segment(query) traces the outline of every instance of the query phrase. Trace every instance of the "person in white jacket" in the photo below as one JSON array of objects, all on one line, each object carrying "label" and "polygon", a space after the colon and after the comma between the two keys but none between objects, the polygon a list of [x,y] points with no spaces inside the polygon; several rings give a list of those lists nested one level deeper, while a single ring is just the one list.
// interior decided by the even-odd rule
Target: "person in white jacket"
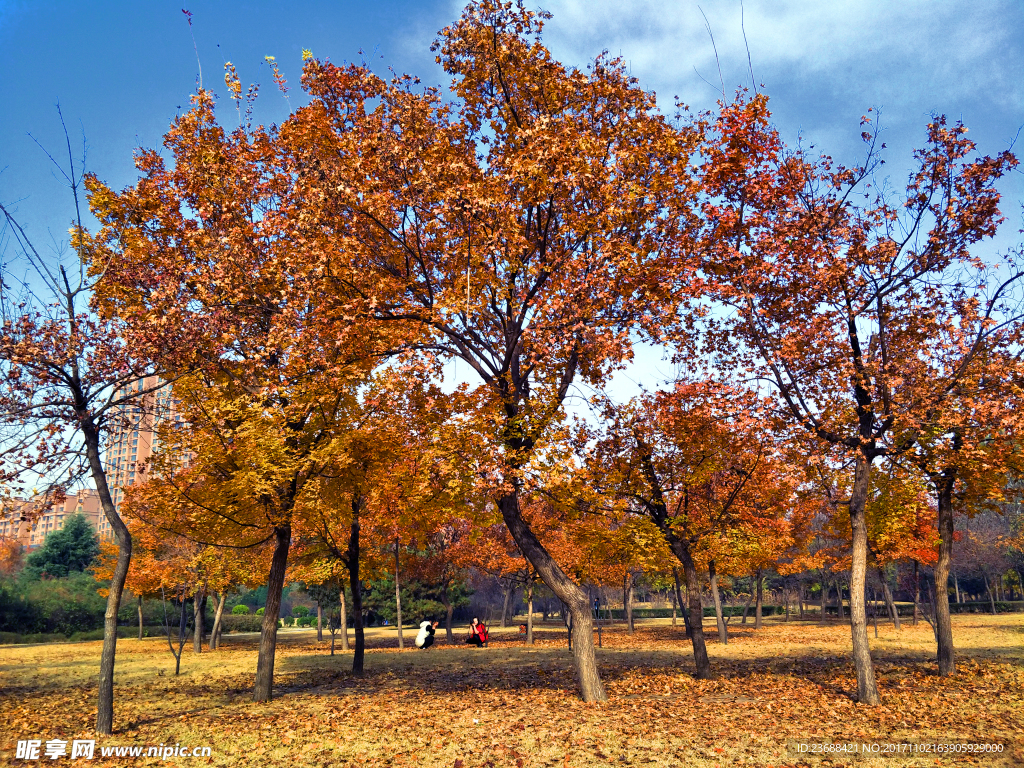
[{"label": "person in white jacket", "polygon": [[433,644],[435,631],[438,624],[437,620],[433,622],[425,620],[420,624],[418,633],[415,639],[415,643],[416,647],[423,649],[429,648]]}]

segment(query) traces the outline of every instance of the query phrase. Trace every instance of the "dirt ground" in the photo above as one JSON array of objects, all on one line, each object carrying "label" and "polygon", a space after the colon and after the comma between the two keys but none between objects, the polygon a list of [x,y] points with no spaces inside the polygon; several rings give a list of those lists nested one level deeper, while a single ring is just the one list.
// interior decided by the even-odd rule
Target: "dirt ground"
[{"label": "dirt ground", "polygon": [[[960,674],[948,680],[936,676],[933,637],[929,625],[880,626],[878,640],[869,628],[882,702],[877,708],[856,703],[849,626],[769,620],[762,629],[736,624],[729,645],[719,645],[712,621],[706,624],[715,680],[695,681],[691,649],[682,630],[665,620],[641,621],[632,637],[619,625],[602,630],[598,659],[610,701],[586,705],[577,698],[564,629],[553,623],[537,630],[537,644],[527,647],[515,628],[495,631],[488,649],[443,642],[426,651],[396,648],[395,629],[370,630],[365,677],[352,677],[349,653],[329,654],[330,641],[316,642],[315,631],[282,630],[277,658],[274,702],[252,704],[257,635],[226,636],[222,649],[197,655],[186,649],[178,678],[165,639],[121,640],[118,644],[114,736],[97,738],[92,733],[100,642],[0,648],[0,764],[291,766],[443,766],[452,768],[554,766],[783,766],[1024,765],[1024,614],[954,616]],[[74,739],[96,740],[94,759],[45,758],[46,741],[66,740],[69,755]],[[17,741],[41,740],[39,761],[16,759]],[[142,756],[102,756],[102,748],[142,748]],[[150,746],[168,752],[177,745],[179,756],[145,757]],[[1000,752],[963,753],[971,745],[999,745]],[[209,747],[209,756],[181,757],[181,750]]]}]

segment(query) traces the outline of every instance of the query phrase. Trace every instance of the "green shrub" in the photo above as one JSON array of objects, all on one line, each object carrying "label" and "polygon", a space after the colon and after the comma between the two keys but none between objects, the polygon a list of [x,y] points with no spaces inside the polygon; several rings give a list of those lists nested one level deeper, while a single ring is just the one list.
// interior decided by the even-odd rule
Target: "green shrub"
[{"label": "green shrub", "polygon": [[262,625],[262,617],[251,614],[231,614],[222,617],[223,632],[257,632],[261,631]]},{"label": "green shrub", "polygon": [[240,604],[233,607],[231,611],[231,615],[246,615],[250,613],[248,606]]},{"label": "green shrub", "polygon": [[298,606],[294,606],[291,611],[292,616],[297,617],[305,617],[310,615],[310,611],[308,607],[300,605]]},{"label": "green shrub", "polygon": [[265,611],[264,607],[260,607],[256,612],[256,616],[263,616]]},{"label": "green shrub", "polygon": [[316,622],[316,617],[308,615],[300,617],[296,620],[297,625],[301,627],[307,627],[314,626]]}]

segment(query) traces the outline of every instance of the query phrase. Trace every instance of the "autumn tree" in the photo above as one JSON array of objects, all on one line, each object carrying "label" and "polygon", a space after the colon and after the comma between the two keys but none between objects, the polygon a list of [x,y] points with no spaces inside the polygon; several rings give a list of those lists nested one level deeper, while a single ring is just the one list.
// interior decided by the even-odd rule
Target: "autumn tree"
[{"label": "autumn tree", "polygon": [[0,265],[0,432],[0,481],[13,490],[42,482],[60,492],[87,476],[96,487],[103,513],[117,541],[118,554],[107,599],[99,679],[96,730],[101,734],[113,733],[114,671],[117,635],[117,616],[132,553],[131,537],[114,504],[103,454],[110,433],[125,426],[125,409],[138,408],[140,399],[155,390],[152,384],[163,369],[143,353],[137,329],[123,319],[96,312],[95,299],[108,277],[102,268],[87,272],[96,252],[85,230],[80,206],[83,181],[81,167],[76,166],[68,140],[68,165],[53,164],[69,188],[74,204],[69,246],[49,257],[41,254],[8,205],[0,204],[8,246],[15,253]]},{"label": "autumn tree", "polygon": [[[639,397],[622,407],[606,407],[607,428],[586,462],[603,493],[629,501],[634,511],[652,522],[682,567],[687,588],[689,623],[698,678],[712,676],[703,629],[702,578],[697,559],[706,561],[711,579],[716,578],[715,561],[724,540],[730,543],[725,549],[745,550],[749,558],[754,551],[753,541],[764,542],[757,552],[772,551],[788,539],[784,531],[792,525],[785,515],[792,501],[793,483],[786,481],[784,465],[778,459],[768,424],[758,418],[759,403],[755,395],[710,383],[679,383],[666,390]],[[726,637],[720,602],[715,598],[720,635]]]},{"label": "autumn tree", "polygon": [[490,447],[492,498],[521,551],[573,615],[573,652],[581,693],[587,702],[606,699],[594,656],[588,595],[560,567],[525,520],[520,503],[524,471],[543,446],[575,381],[598,382],[630,355],[631,331],[651,315],[651,299],[663,289],[658,264],[677,218],[669,215],[669,195],[677,193],[679,165],[686,161],[691,142],[658,113],[653,94],[641,90],[621,60],[601,55],[584,71],[554,61],[539,39],[547,14],[530,12],[521,4],[484,0],[468,5],[459,21],[442,31],[433,49],[452,82],[448,91],[417,91],[415,78],[400,77],[387,84],[364,69],[309,59],[302,78],[312,102],[294,115],[287,128],[309,184],[302,237],[318,245],[318,269],[331,276],[341,297],[339,312],[417,328],[422,333],[414,348],[429,357],[460,360],[479,380],[472,417]]},{"label": "autumn tree", "polygon": [[[177,493],[180,513],[174,531],[201,543],[251,547],[274,541],[254,692],[256,702],[271,699],[278,616],[292,535],[295,504],[306,484],[320,476],[329,463],[324,453],[357,388],[379,359],[370,356],[380,339],[367,322],[356,328],[350,318],[325,309],[322,297],[340,293],[307,258],[311,247],[300,230],[307,202],[305,190],[295,184],[306,170],[281,141],[279,130],[251,124],[251,92],[243,99],[241,85],[229,64],[225,84],[240,108],[246,101],[247,117],[230,133],[216,119],[213,93],[200,89],[190,110],[176,119],[164,139],[170,162],[153,150],[140,150],[136,157],[141,180],[118,194],[95,179],[88,180],[92,210],[103,226],[91,241],[93,269],[105,268],[104,311],[140,331],[140,353],[175,370],[197,370],[196,377],[175,387],[189,431],[169,434],[164,455],[172,463],[155,467]],[[175,451],[178,461],[191,452],[192,464],[175,469]]]},{"label": "autumn tree", "polygon": [[[853,653],[861,703],[879,703],[866,630],[865,584],[868,555],[865,511],[874,463],[905,451],[927,432],[929,405],[944,402],[980,359],[966,346],[958,364],[935,366],[958,312],[963,273],[977,263],[970,247],[993,234],[1000,219],[995,181],[1016,163],[1011,153],[977,158],[964,128],[936,117],[928,124],[926,145],[915,153],[915,166],[901,198],[873,185],[882,146],[866,115],[863,122],[867,152],[863,163],[846,168],[827,157],[813,157],[809,148],[788,149],[771,125],[765,96],[739,99],[702,123],[705,139],[698,177],[706,196],[701,212],[704,223],[700,249],[704,290],[710,303],[721,309],[707,314],[707,350],[723,370],[752,372],[775,388],[780,414],[819,442],[821,455],[833,450],[854,462],[850,498],[842,502],[851,519],[851,606]],[[990,335],[994,326],[983,325],[978,340]]]}]

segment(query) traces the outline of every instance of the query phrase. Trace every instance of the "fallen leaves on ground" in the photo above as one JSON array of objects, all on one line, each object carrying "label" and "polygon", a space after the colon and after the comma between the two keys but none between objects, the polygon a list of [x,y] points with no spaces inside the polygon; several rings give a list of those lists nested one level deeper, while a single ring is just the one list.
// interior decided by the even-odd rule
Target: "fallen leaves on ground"
[{"label": "fallen leaves on ground", "polygon": [[[183,676],[174,678],[171,656],[158,639],[119,641],[115,733],[97,744],[211,746],[213,755],[199,764],[281,766],[458,766],[473,768],[616,765],[656,766],[935,765],[936,757],[871,759],[801,757],[786,747],[791,742],[946,741],[1001,742],[1006,750],[1002,756],[940,757],[939,762],[997,766],[1024,763],[1024,670],[1020,616],[956,617],[957,640],[963,650],[956,679],[936,676],[928,625],[883,630],[873,650],[883,705],[873,708],[857,705],[848,626],[777,621],[758,630],[738,624],[727,647],[710,640],[715,679],[696,681],[689,645],[680,628],[652,622],[629,636],[621,626],[603,628],[599,662],[610,701],[590,705],[578,700],[564,630],[552,624],[537,631],[537,643],[529,648],[518,635],[498,633],[488,649],[440,644],[427,651],[394,649],[392,635],[370,637],[365,678],[349,674],[350,654],[329,655],[329,644],[308,633],[283,634],[277,659],[274,702],[262,706],[251,702],[257,637],[227,638],[223,649],[182,658]],[[99,642],[74,645],[0,648],[0,757],[13,761],[16,739],[92,738]],[[125,765],[126,758],[103,760],[98,754],[92,765]],[[158,764],[164,760],[132,757],[132,765]]]}]

